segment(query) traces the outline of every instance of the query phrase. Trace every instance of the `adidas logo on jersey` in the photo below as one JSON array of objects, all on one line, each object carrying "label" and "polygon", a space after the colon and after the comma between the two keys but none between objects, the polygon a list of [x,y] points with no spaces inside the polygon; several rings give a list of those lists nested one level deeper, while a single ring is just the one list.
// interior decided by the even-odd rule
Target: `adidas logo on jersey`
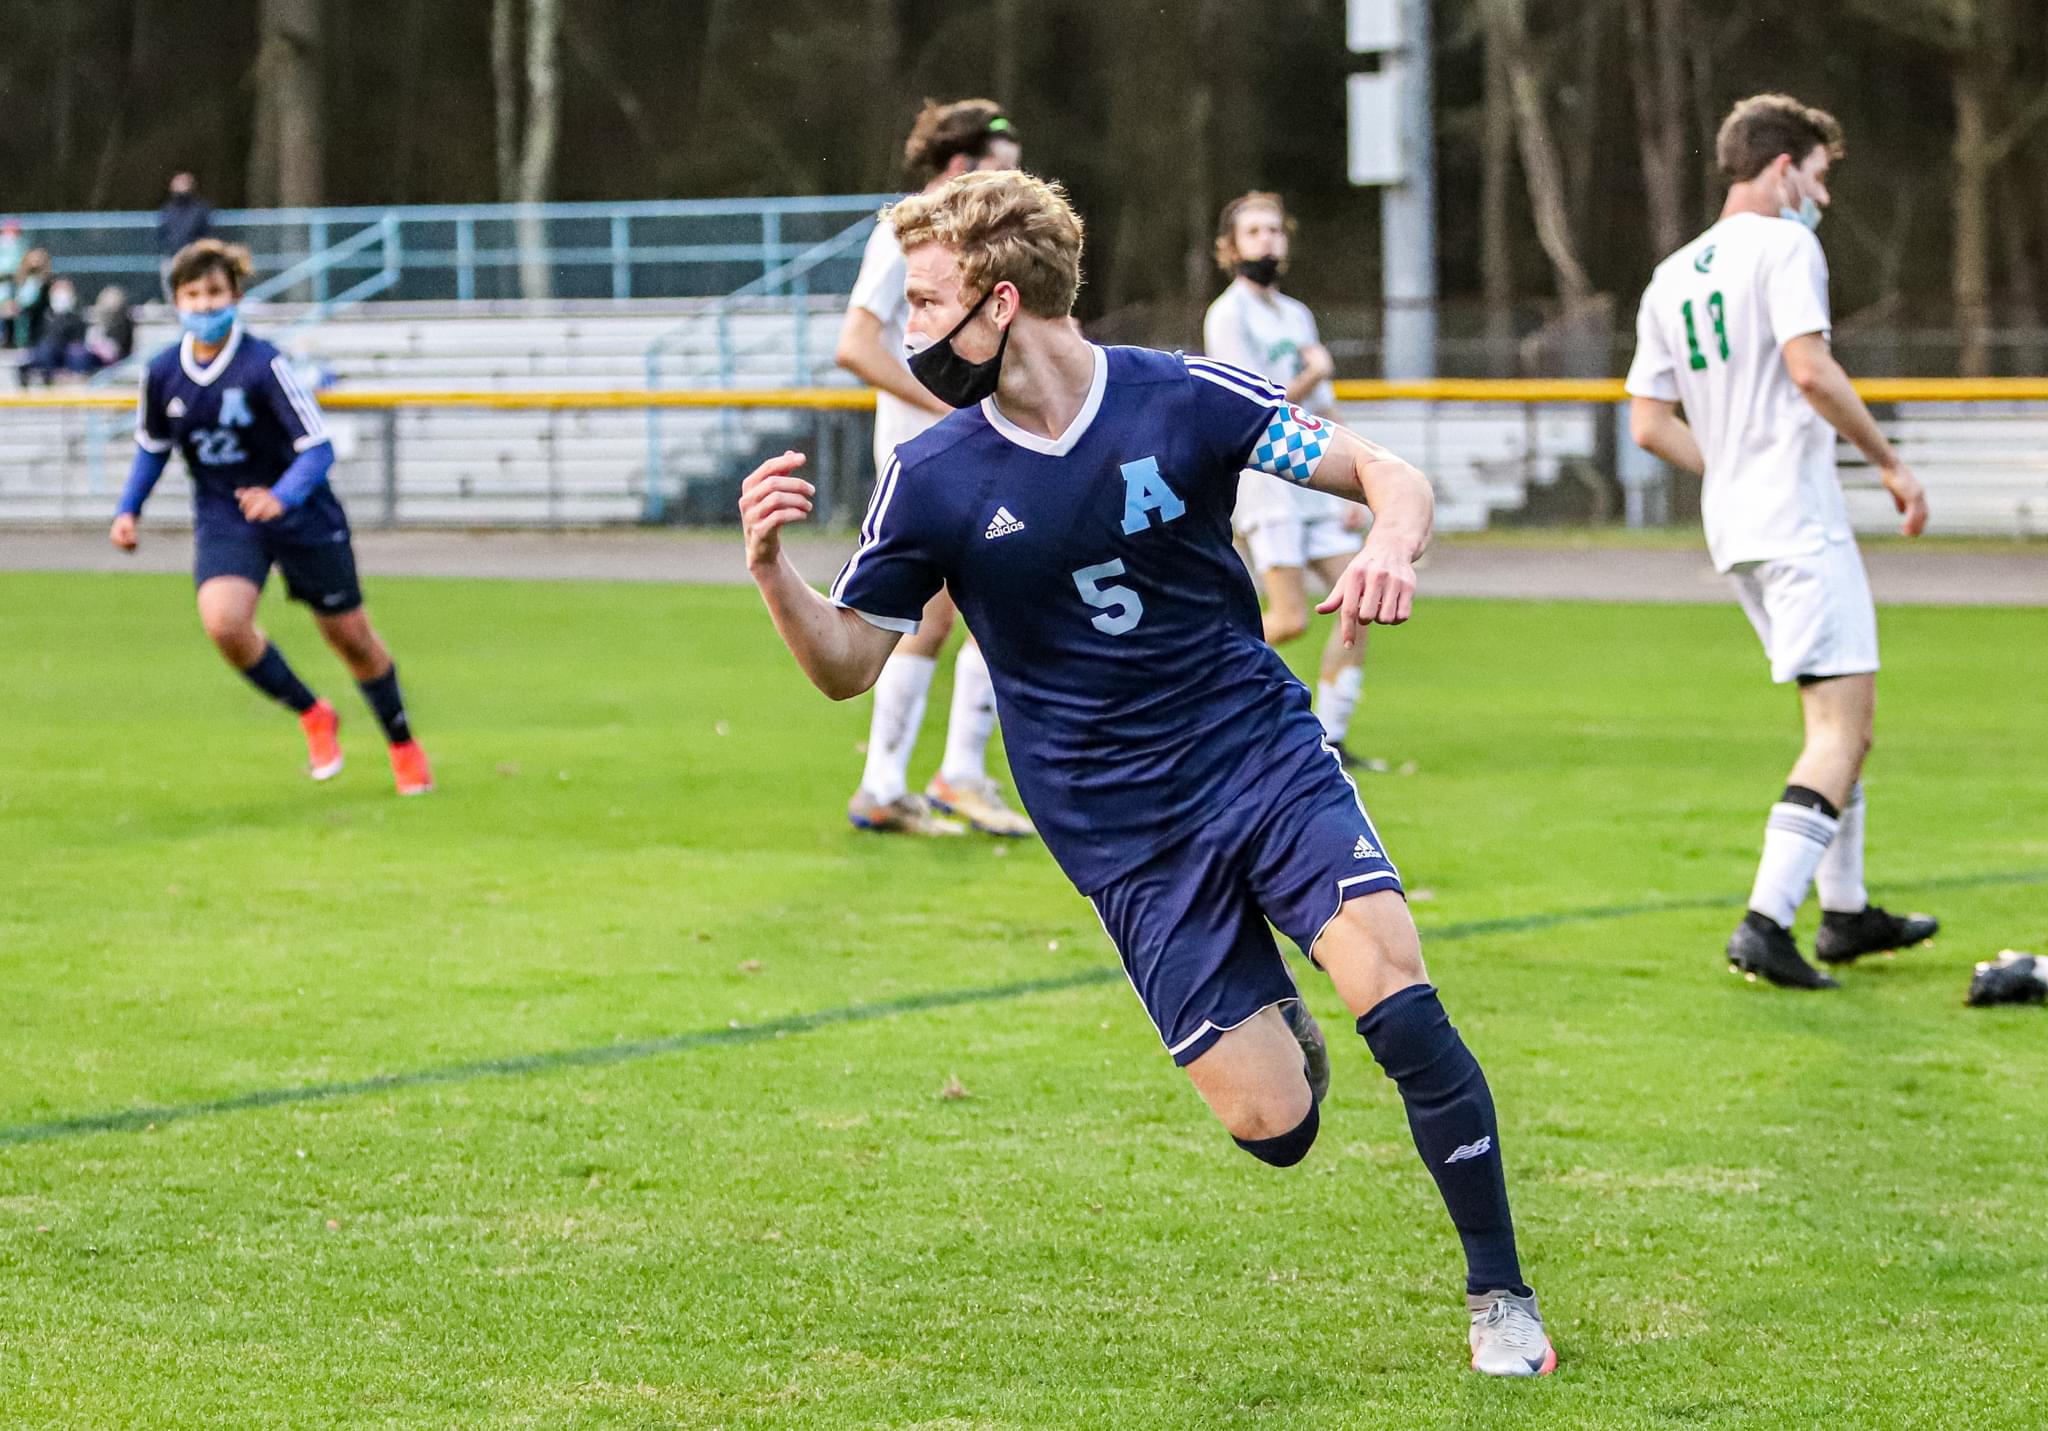
[{"label": "adidas logo on jersey", "polygon": [[184,416],[186,412],[186,406],[181,397],[172,397],[166,408],[166,415],[172,418],[176,418]]},{"label": "adidas logo on jersey", "polygon": [[1353,860],[1359,860],[1380,857],[1381,853],[1366,837],[1361,835],[1358,839],[1352,854]]},{"label": "adidas logo on jersey", "polygon": [[1492,1150],[1491,1135],[1485,1135],[1473,1143],[1458,1146],[1444,1161],[1447,1165],[1455,1162],[1480,1158]]},{"label": "adidas logo on jersey", "polygon": [[985,540],[992,540],[1024,530],[1025,524],[1011,513],[1006,506],[1000,506],[985,530]]}]

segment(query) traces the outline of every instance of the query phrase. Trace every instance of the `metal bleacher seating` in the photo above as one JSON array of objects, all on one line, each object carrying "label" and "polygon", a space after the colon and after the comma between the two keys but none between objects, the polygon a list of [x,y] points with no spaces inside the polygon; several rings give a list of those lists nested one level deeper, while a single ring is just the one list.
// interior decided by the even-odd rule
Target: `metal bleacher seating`
[{"label": "metal bleacher seating", "polygon": [[[806,415],[768,409],[666,410],[653,426],[642,408],[541,409],[460,404],[327,412],[339,459],[333,481],[361,522],[458,525],[589,525],[638,521],[649,511],[649,455],[659,452],[656,500],[670,503],[693,481],[715,477],[765,442],[802,431]],[[483,313],[459,305],[364,305],[306,327],[281,327],[281,345],[330,393],[514,394],[523,391],[630,391],[646,387],[648,345],[666,336],[662,377],[672,386],[758,388],[845,382],[829,359],[841,299],[820,296],[798,309],[786,298],[758,309],[713,302],[673,302],[625,312]],[[70,521],[103,515],[128,464],[130,420],[124,414],[0,409],[0,522]],[[154,352],[174,340],[174,330],[160,318],[142,328],[137,351]],[[159,500],[150,511],[154,523],[184,520],[183,502]],[[801,346],[819,354],[797,375],[790,356]],[[252,314],[258,331],[272,325]]]}]

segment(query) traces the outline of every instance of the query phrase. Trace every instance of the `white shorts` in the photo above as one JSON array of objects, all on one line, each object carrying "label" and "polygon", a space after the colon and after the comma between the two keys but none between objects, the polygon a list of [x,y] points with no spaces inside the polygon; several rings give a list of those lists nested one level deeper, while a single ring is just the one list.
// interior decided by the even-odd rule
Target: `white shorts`
[{"label": "white shorts", "polygon": [[1310,562],[1355,555],[1364,543],[1362,533],[1346,528],[1343,518],[1351,504],[1322,492],[1294,488],[1267,474],[1248,472],[1242,478],[1232,523],[1247,545],[1253,569],[1260,573],[1279,567],[1306,568]]},{"label": "white shorts", "polygon": [[1761,640],[1770,662],[1772,679],[1778,683],[1875,672],[1880,668],[1874,603],[1858,550],[1853,542],[1830,543],[1821,553],[1733,566],[1728,575],[1744,611]]}]

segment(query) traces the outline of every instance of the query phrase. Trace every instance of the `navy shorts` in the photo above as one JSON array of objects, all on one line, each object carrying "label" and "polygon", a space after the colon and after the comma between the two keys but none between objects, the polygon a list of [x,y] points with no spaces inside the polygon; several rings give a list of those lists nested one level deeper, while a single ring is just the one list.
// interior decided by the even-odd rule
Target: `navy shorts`
[{"label": "navy shorts", "polygon": [[1273,939],[1269,921],[1307,953],[1347,899],[1384,890],[1403,892],[1399,875],[1334,752],[1296,776],[1233,800],[1216,818],[1090,896],[1136,991],[1174,1062],[1184,1067],[1209,1049],[1221,1035],[1297,992],[1290,970]]},{"label": "navy shorts", "polygon": [[331,495],[319,490],[297,509],[274,522],[258,523],[243,519],[238,508],[221,511],[202,506],[195,518],[195,586],[220,576],[239,576],[263,589],[273,564],[281,573],[289,598],[309,606],[317,615],[334,616],[354,611],[363,604],[349,528],[339,503]]}]

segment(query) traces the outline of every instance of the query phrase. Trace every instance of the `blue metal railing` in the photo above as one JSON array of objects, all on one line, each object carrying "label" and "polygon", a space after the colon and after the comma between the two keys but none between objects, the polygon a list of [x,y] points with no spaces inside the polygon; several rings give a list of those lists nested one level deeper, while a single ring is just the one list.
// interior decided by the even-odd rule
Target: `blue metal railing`
[{"label": "blue metal railing", "polygon": [[[853,223],[724,296],[710,312],[660,334],[649,343],[644,361],[648,389],[664,387],[664,360],[684,339],[700,335],[707,316],[714,330],[717,387],[735,387],[741,354],[734,341],[733,318],[737,310],[787,307],[793,321],[788,385],[805,387],[815,380],[811,368],[810,320],[812,276],[827,265],[842,264],[865,246],[876,221],[872,210]],[[661,521],[665,508],[662,409],[650,407],[647,413],[645,520]],[[735,419],[731,409],[723,409],[720,418],[720,454],[729,456],[735,445]]]},{"label": "blue metal railing", "polygon": [[[548,204],[426,205],[216,211],[214,233],[252,248],[260,272],[281,274],[332,252],[336,235],[359,235],[373,226],[388,226],[396,276],[375,292],[397,300],[466,301],[520,297],[520,266],[529,256],[518,243],[519,222],[538,218],[542,241],[537,255],[549,269],[556,299],[612,299],[719,296],[765,276],[897,196],[853,195]],[[18,214],[28,242],[51,250],[58,271],[123,283],[138,295],[157,291],[159,260],[153,246],[153,212]],[[379,257],[365,253],[358,263],[335,262],[309,269],[302,279],[318,304],[386,267]]]}]

